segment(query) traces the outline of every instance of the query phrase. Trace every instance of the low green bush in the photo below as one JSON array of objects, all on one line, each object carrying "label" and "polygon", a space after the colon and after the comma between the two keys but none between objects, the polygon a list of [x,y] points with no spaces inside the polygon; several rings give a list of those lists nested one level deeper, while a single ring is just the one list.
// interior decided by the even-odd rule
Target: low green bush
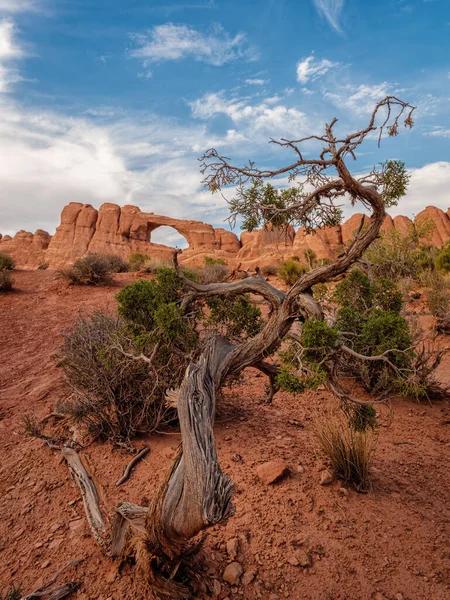
[{"label": "low green bush", "polygon": [[58,276],[67,280],[74,284],[83,285],[106,285],[112,283],[112,267],[111,256],[94,253],[85,256],[79,259],[70,267],[58,271]]},{"label": "low green bush", "polygon": [[3,270],[13,270],[15,265],[13,258],[9,255],[2,253],[0,253],[0,271]]},{"label": "low green bush", "polygon": [[281,264],[278,270],[278,277],[288,285],[294,285],[301,276],[305,274],[309,270],[306,266],[292,260],[289,260],[282,263]]},{"label": "low green bush", "polygon": [[4,270],[0,270],[0,292],[4,292],[11,291],[13,288],[14,280],[12,276],[10,271],[6,269],[2,269]]}]

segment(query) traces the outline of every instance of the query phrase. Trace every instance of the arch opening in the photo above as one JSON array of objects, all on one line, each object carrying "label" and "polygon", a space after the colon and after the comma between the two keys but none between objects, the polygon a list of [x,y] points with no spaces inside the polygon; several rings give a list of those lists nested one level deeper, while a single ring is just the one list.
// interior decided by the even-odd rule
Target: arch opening
[{"label": "arch opening", "polygon": [[155,226],[149,224],[147,227],[147,241],[175,248],[176,247],[183,249],[189,248],[189,244],[185,237],[174,228],[170,226],[160,225]]}]

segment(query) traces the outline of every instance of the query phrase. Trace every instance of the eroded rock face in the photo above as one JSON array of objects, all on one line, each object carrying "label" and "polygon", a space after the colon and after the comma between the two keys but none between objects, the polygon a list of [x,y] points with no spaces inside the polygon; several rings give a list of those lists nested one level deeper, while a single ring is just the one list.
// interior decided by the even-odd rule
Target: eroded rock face
[{"label": "eroded rock face", "polygon": [[[205,255],[224,259],[232,269],[247,269],[281,262],[294,256],[306,263],[305,250],[313,250],[317,258],[334,259],[353,238],[356,231],[370,220],[364,214],[355,214],[341,225],[311,232],[301,228],[296,232],[292,226],[280,228],[269,227],[251,232],[242,232],[240,241],[233,232],[197,221],[176,219],[152,213],[144,213],[137,206],[127,205],[123,207],[109,203],[103,204],[98,211],[90,205],[75,202],[65,206],[61,214],[61,221],[53,237],[40,229],[33,233],[20,231],[13,237],[0,235],[0,252],[10,254],[14,259],[18,268],[35,269],[45,264],[54,269],[65,267],[89,252],[111,253],[127,258],[134,252],[144,253],[154,258],[171,260],[175,249],[151,242],[152,232],[161,226],[170,226],[186,238],[189,247],[180,254],[179,261],[189,266],[199,266],[204,264]],[[419,222],[425,220],[431,223],[433,227],[429,238],[425,242],[441,248],[450,238],[450,209],[446,212],[429,205],[415,217]],[[381,231],[387,235],[394,230],[404,235],[412,225],[412,221],[405,216],[386,217]]]}]

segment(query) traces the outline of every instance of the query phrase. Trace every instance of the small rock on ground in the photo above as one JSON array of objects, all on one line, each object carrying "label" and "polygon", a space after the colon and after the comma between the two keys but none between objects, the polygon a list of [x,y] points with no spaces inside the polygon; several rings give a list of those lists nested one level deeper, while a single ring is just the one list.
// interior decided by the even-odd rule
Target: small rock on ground
[{"label": "small rock on ground", "polygon": [[243,569],[240,563],[236,562],[231,562],[225,569],[222,576],[223,579],[232,585],[237,585],[243,572]]},{"label": "small rock on ground", "polygon": [[256,471],[257,475],[262,482],[266,485],[272,484],[279,480],[288,473],[288,469],[287,465],[284,461],[280,460],[274,460],[262,464],[257,467]]}]

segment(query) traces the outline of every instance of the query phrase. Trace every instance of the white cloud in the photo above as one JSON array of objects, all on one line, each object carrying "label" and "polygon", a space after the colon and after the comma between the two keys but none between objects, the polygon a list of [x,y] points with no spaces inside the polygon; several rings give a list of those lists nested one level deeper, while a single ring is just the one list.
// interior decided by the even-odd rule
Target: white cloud
[{"label": "white cloud", "polygon": [[445,211],[450,207],[450,199],[448,191],[450,188],[450,162],[442,161],[428,164],[420,168],[410,169],[411,178],[406,196],[400,200],[399,205],[389,210],[390,215],[405,215],[410,217],[416,215],[428,205],[433,205]]},{"label": "white cloud", "polygon": [[297,79],[300,83],[305,84],[310,80],[314,80],[324,75],[330,70],[339,66],[339,63],[331,61],[327,59],[317,60],[313,55],[311,55],[304,59],[297,64]]},{"label": "white cloud", "polygon": [[13,83],[22,80],[13,62],[24,54],[16,39],[17,32],[14,23],[8,19],[0,19],[0,93],[4,93],[9,91]]},{"label": "white cloud", "polygon": [[358,114],[366,114],[372,112],[376,103],[384,98],[393,91],[387,81],[379,84],[371,85],[364,84],[360,85],[349,85],[341,86],[338,92],[329,92],[325,93],[325,97],[332,101],[337,106],[349,110]]},{"label": "white cloud", "polygon": [[304,134],[311,127],[306,114],[295,108],[287,107],[279,103],[281,99],[276,96],[265,100],[257,104],[253,104],[244,99],[235,98],[226,99],[223,92],[218,93],[208,93],[190,104],[193,116],[200,119],[207,120],[221,114],[225,114],[237,125],[243,129],[243,134],[248,138],[260,134],[274,136],[288,135],[294,138]]},{"label": "white cloud", "polygon": [[39,6],[37,0],[0,0],[0,12],[9,13],[16,13],[21,12],[38,10]]},{"label": "white cloud", "polygon": [[246,79],[245,82],[248,85],[254,85],[261,86],[267,84],[269,80],[254,78],[255,79],[249,78],[251,79]]},{"label": "white cloud", "polygon": [[329,23],[336,31],[341,32],[340,18],[344,4],[344,0],[314,0],[314,3],[319,13],[326,18]]},{"label": "white cloud", "polygon": [[156,62],[189,58],[219,67],[225,63],[241,59],[249,61],[255,60],[257,56],[255,49],[248,45],[244,33],[239,33],[232,37],[220,27],[216,27],[211,33],[204,34],[186,25],[177,25],[170,22],[163,25],[155,26],[144,34],[136,34],[132,36],[137,45],[136,49],[131,52],[131,56],[143,59],[147,62]]},{"label": "white cloud", "polygon": [[428,132],[427,135],[435,137],[450,137],[450,129],[447,129],[443,127],[438,127],[432,131]]}]

